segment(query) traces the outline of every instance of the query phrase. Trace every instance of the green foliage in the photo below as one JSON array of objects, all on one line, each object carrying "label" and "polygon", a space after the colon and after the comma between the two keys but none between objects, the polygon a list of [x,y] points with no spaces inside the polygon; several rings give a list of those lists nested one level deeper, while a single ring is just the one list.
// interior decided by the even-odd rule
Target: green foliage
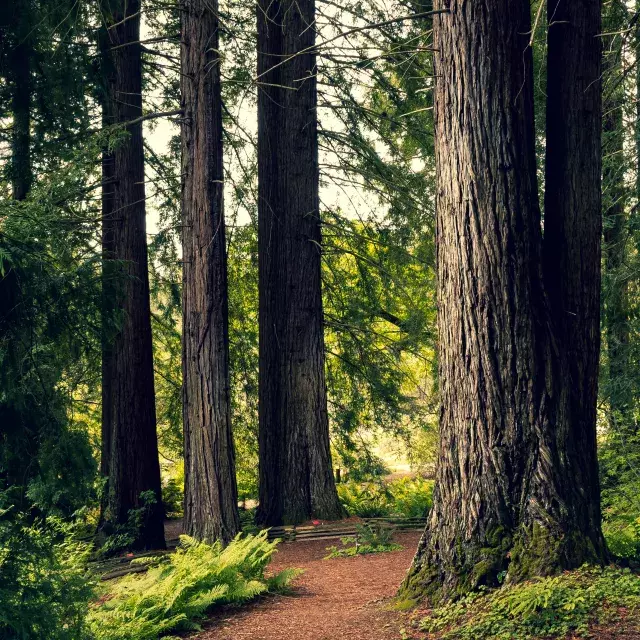
[{"label": "green foliage", "polygon": [[433,633],[437,632],[439,638],[475,640],[479,638],[499,640],[523,640],[529,638],[563,638],[571,633],[575,637],[588,637],[590,623],[603,623],[616,618],[621,607],[633,612],[640,607],[640,577],[626,570],[609,567],[603,569],[586,567],[552,577],[538,579],[514,585],[507,585],[497,590],[474,592],[458,600],[435,609],[421,624],[423,630]]},{"label": "green foliage", "polygon": [[14,504],[24,507],[33,503],[43,511],[56,510],[68,515],[95,499],[94,484],[96,469],[90,435],[82,423],[75,423],[76,395],[81,388],[95,386],[99,368],[100,337],[99,320],[100,299],[99,258],[93,248],[94,229],[86,208],[77,200],[85,197],[100,145],[95,140],[76,154],[73,161],[51,169],[32,189],[27,199],[21,202],[0,198],[0,424],[0,473],[11,490]]},{"label": "green foliage", "polygon": [[363,517],[382,517],[390,515],[390,508],[392,497],[390,492],[384,483],[362,483],[348,482],[337,485],[339,499],[349,515]]},{"label": "green foliage", "polygon": [[259,532],[259,527],[257,526],[255,518],[256,514],[256,508],[246,509],[242,507],[239,511],[240,523],[242,532],[246,534],[255,534]]},{"label": "green foliage", "polygon": [[600,468],[602,495],[603,529],[609,549],[615,556],[640,561],[640,487],[640,436],[627,433],[621,429],[609,429],[599,447]]},{"label": "green foliage", "polygon": [[106,557],[113,555],[119,552],[133,547],[140,538],[140,534],[156,500],[155,493],[151,490],[141,492],[140,497],[143,506],[139,508],[129,510],[126,523],[113,525],[107,521],[103,527],[103,532],[108,534],[104,540],[99,550],[99,556]]},{"label": "green foliage", "polygon": [[90,550],[89,546],[76,540],[72,527],[55,518],[30,520],[25,514],[15,514],[12,507],[0,511],[0,638],[11,640],[78,640],[86,638],[85,618],[93,591],[93,584],[87,579],[86,563]]},{"label": "green foliage", "polygon": [[277,542],[268,542],[266,531],[255,536],[238,537],[224,549],[219,543],[208,545],[182,535],[181,545],[174,554],[151,559],[152,567],[143,575],[130,575],[111,585],[105,599],[91,610],[88,621],[95,640],[154,640],[168,633],[199,629],[197,622],[214,606],[231,603],[242,603],[266,593],[285,589],[299,572],[293,568],[268,578],[263,573],[276,548]]},{"label": "green foliage", "polygon": [[342,504],[350,515],[368,518],[393,516],[402,517],[424,517],[431,505],[432,481],[417,476],[413,478],[406,477],[390,482],[385,481],[364,483],[349,482],[337,484],[338,494]]},{"label": "green foliage", "polygon": [[393,527],[382,524],[357,525],[356,529],[356,536],[352,537],[345,537],[341,539],[343,547],[332,546],[327,548],[328,554],[326,559],[385,552],[400,550],[402,546],[392,541],[393,533]]},{"label": "green foliage", "polygon": [[167,517],[178,517],[182,516],[183,510],[184,488],[177,478],[170,478],[162,487],[162,500],[164,509]]}]

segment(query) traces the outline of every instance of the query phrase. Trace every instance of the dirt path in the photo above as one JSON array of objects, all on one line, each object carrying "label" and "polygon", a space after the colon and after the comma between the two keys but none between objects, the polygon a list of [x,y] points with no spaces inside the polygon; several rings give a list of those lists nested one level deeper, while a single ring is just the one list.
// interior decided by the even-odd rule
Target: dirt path
[{"label": "dirt path", "polygon": [[197,640],[400,640],[403,614],[385,609],[385,604],[394,595],[412,560],[421,532],[412,531],[395,535],[395,540],[405,548],[401,551],[348,558],[325,560],[326,548],[336,541],[313,541],[282,544],[271,565],[275,571],[289,566],[305,569],[305,573],[296,580],[293,595],[268,597],[255,604],[233,612],[224,613],[205,626],[206,630],[196,636]]}]

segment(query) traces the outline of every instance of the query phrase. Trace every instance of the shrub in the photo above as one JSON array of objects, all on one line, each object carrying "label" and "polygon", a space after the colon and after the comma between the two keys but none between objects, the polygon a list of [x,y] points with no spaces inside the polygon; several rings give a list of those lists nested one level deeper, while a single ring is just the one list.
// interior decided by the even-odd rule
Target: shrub
[{"label": "shrub", "polygon": [[244,534],[256,534],[260,531],[260,527],[256,523],[255,517],[256,515],[256,508],[248,509],[244,508],[239,509],[239,514],[241,529]]},{"label": "shrub", "polygon": [[432,482],[419,476],[414,478],[403,478],[390,482],[378,482],[360,483],[350,482],[337,485],[338,493],[343,506],[350,515],[367,518],[392,516],[399,517],[424,517],[432,503]]},{"label": "shrub", "polygon": [[599,455],[602,495],[603,530],[609,550],[617,557],[640,561],[640,502],[637,497],[640,493],[640,475],[638,469],[640,462],[640,436],[619,433],[609,428],[599,447]]},{"label": "shrub", "polygon": [[162,487],[162,500],[165,513],[167,517],[182,517],[183,513],[184,490],[183,483],[183,479],[170,478]]},{"label": "shrub", "polygon": [[96,640],[154,640],[171,632],[199,629],[197,622],[214,606],[230,603],[242,603],[265,593],[285,589],[300,571],[289,569],[270,577],[265,577],[264,571],[276,548],[277,542],[269,542],[265,531],[255,536],[238,537],[224,549],[219,543],[209,545],[185,536],[181,536],[181,545],[174,554],[143,560],[152,564],[147,573],[127,576],[113,585],[101,603],[92,609],[89,616],[90,628]]},{"label": "shrub", "polygon": [[640,576],[614,567],[600,568],[583,567],[579,570],[552,577],[542,578],[511,586],[507,585],[497,590],[472,593],[457,601],[435,609],[421,624],[422,629],[429,632],[441,632],[440,638],[470,639],[522,640],[530,638],[563,638],[569,634],[579,637],[588,637],[590,623],[602,623],[617,617],[619,608],[636,609],[640,606]]},{"label": "shrub", "polygon": [[433,482],[420,476],[412,478],[407,477],[398,479],[390,484],[389,488],[393,498],[392,514],[404,517],[422,517],[426,516],[432,504],[432,496]]},{"label": "shrub", "polygon": [[89,546],[75,540],[71,527],[54,518],[42,519],[31,523],[25,514],[15,514],[11,508],[0,509],[0,638],[12,640],[78,640],[86,638],[85,616],[93,593],[93,584],[87,579],[86,564],[90,551]]},{"label": "shrub", "polygon": [[390,515],[392,496],[385,485],[381,483],[365,483],[361,484],[353,482],[350,482],[337,485],[338,493],[341,503],[348,513],[353,516],[366,517],[384,517]]},{"label": "shrub", "polygon": [[141,532],[154,504],[157,500],[154,492],[150,490],[140,492],[140,498],[142,503],[141,507],[129,510],[128,515],[127,522],[120,524],[114,524],[106,522],[103,528],[103,532],[108,534],[102,543],[98,553],[99,557],[108,557],[127,549],[133,548],[138,540]]},{"label": "shrub", "polygon": [[393,528],[380,523],[373,525],[358,525],[355,537],[345,537],[340,540],[344,546],[340,548],[333,546],[327,548],[328,554],[325,559],[341,557],[346,557],[399,550],[403,548],[401,545],[392,542]]}]

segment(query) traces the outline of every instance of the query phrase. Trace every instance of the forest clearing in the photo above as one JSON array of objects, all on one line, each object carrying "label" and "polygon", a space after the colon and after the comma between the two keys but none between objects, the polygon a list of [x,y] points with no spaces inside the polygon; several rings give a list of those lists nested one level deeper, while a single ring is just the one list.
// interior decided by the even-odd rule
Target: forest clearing
[{"label": "forest clearing", "polygon": [[339,640],[563,640],[640,637],[640,4],[631,0],[21,0],[0,2],[0,640]]}]

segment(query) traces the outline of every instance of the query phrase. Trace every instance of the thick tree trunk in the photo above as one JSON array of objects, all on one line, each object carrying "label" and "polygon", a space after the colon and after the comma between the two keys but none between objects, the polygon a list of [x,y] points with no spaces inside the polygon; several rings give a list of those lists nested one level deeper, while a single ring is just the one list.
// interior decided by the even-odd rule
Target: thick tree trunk
[{"label": "thick tree trunk", "polygon": [[573,446],[564,357],[558,352],[542,279],[540,212],[538,208],[535,160],[529,1],[525,0],[492,0],[480,4],[464,0],[439,1],[434,8],[449,10],[434,17],[436,60],[435,123],[437,182],[437,249],[439,319],[440,445],[433,507],[415,559],[401,592],[408,598],[446,597],[484,585],[497,585],[504,574],[509,581],[551,573],[603,557],[601,535],[584,529],[585,512],[592,513],[591,494],[584,495],[579,477],[573,478],[574,461],[584,453]]},{"label": "thick tree trunk", "polygon": [[[130,510],[144,508],[141,531],[135,546],[156,548],[164,546],[163,517],[156,429],[153,363],[145,213],[144,160],[142,124],[138,123],[126,127],[128,138],[114,149],[112,169],[113,188],[109,226],[112,232],[111,247],[118,269],[116,302],[121,324],[112,346],[111,406],[109,411],[111,423],[108,492],[106,520],[117,523],[126,523]],[[142,116],[142,72],[140,38],[140,0],[103,0],[103,14],[106,18],[114,80],[112,101],[117,124],[132,121]],[[156,503],[145,506],[144,492],[149,492]]]},{"label": "thick tree trunk", "polygon": [[12,111],[13,117],[13,123],[11,145],[11,174],[13,198],[17,200],[23,200],[30,190],[33,178],[31,160],[31,47],[28,41],[28,36],[25,36],[12,51],[11,56]]},{"label": "thick tree trunk", "polygon": [[181,81],[184,116],[182,128],[183,304],[183,408],[185,467],[185,529],[191,535],[203,540],[229,542],[240,530],[233,441],[231,428],[230,403],[227,268],[223,198],[223,141],[218,6],[216,1],[186,0],[182,8]]},{"label": "thick tree trunk", "polygon": [[324,360],[323,317],[321,290],[321,236],[319,210],[319,176],[316,102],[315,9],[314,0],[260,0],[257,11],[258,33],[258,77],[259,277],[260,361],[259,420],[259,521],[265,524],[297,523],[313,516],[329,519],[340,517],[341,511],[333,478],[330,452]]},{"label": "thick tree trunk", "polygon": [[576,453],[572,467],[586,496],[583,530],[592,530],[594,539],[600,535],[601,519],[596,434],[596,413],[600,348],[600,313],[602,212],[601,189],[602,156],[601,141],[602,115],[601,75],[602,67],[600,0],[548,0],[548,34],[545,184],[544,253],[545,283],[559,347],[568,362],[571,426]]}]

